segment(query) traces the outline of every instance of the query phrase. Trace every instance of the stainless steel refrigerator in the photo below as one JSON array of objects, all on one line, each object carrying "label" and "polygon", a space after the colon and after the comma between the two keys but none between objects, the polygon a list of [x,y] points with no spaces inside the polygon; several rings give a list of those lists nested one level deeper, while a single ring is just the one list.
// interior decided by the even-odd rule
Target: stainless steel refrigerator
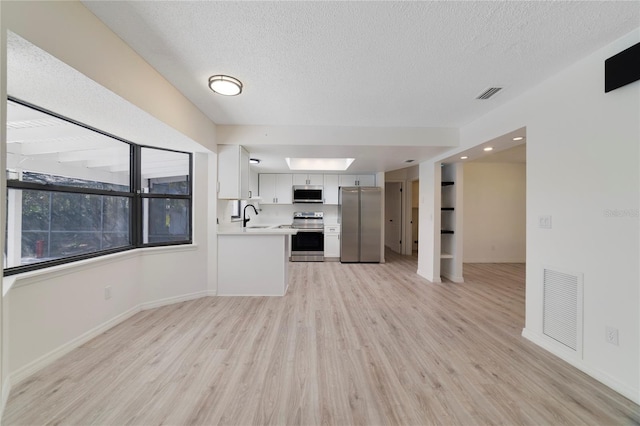
[{"label": "stainless steel refrigerator", "polygon": [[366,262],[379,263],[381,259],[381,245],[382,233],[381,229],[382,217],[382,193],[380,187],[341,187],[339,194],[339,219],[341,226],[340,250],[341,262]]}]

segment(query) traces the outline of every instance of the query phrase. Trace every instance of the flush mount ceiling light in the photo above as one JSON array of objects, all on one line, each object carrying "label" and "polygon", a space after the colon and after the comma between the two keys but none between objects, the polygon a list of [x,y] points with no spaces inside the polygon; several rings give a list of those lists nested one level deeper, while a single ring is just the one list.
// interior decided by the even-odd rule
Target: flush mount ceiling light
[{"label": "flush mount ceiling light", "polygon": [[347,169],[355,159],[353,158],[285,158],[290,170],[311,170],[318,171],[322,170],[327,171],[343,171]]},{"label": "flush mount ceiling light", "polygon": [[463,160],[468,159],[468,156],[462,156],[459,158]]},{"label": "flush mount ceiling light", "polygon": [[492,151],[493,149],[493,147],[486,147],[482,150],[489,152],[487,151]]},{"label": "flush mount ceiling light", "polygon": [[241,82],[237,79],[229,76],[223,75],[214,75],[209,78],[209,86],[212,91],[219,94],[226,96],[235,96],[241,93],[243,86]]},{"label": "flush mount ceiling light", "polygon": [[519,141],[524,139],[524,137],[520,136],[516,137],[515,137],[511,140],[515,141]]},{"label": "flush mount ceiling light", "polygon": [[249,160],[250,164],[259,164],[261,160],[256,158],[250,158]]}]

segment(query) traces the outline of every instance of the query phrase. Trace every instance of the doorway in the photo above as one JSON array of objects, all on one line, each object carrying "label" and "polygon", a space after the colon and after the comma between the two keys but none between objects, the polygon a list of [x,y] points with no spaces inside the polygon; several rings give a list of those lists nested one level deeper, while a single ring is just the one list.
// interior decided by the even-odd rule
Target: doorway
[{"label": "doorway", "polygon": [[411,254],[413,255],[417,255],[419,246],[418,242],[419,218],[419,180],[415,180],[411,182],[412,197],[411,198]]},{"label": "doorway", "polygon": [[385,182],[385,245],[393,251],[397,253],[402,253],[402,192],[403,186],[402,182]]}]

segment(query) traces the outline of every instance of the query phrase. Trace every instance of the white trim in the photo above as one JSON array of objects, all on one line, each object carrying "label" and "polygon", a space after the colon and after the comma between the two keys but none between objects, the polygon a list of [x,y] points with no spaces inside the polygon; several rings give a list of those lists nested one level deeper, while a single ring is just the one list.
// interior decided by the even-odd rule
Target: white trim
[{"label": "white trim", "polygon": [[11,382],[10,377],[6,377],[2,385],[2,399],[0,402],[0,419],[2,419],[6,405],[7,404],[11,388]]},{"label": "white trim", "polygon": [[143,302],[138,306],[143,310],[147,310],[169,305],[197,299],[209,296],[209,291],[203,291],[172,297],[161,299],[149,302]]},{"label": "white trim", "polygon": [[462,277],[455,276],[441,271],[441,276],[446,278],[451,281],[457,283],[464,283],[464,278]]},{"label": "white trim", "polygon": [[222,294],[218,294],[217,297],[283,297],[287,294],[285,290],[285,294],[235,294],[227,294],[229,293]]},{"label": "white trim", "polygon": [[434,277],[434,279],[432,280],[428,278],[427,274],[423,271],[419,269],[417,272],[417,274],[431,283],[440,283],[441,281],[440,277]]},{"label": "white trim", "polygon": [[12,386],[19,383],[63,356],[87,342],[136,314],[141,311],[209,296],[214,296],[213,292],[207,291],[198,292],[139,304],[125,312],[99,325],[55,349],[10,374],[3,385],[3,399],[0,411],[2,411],[7,400]]},{"label": "white trim", "polygon": [[10,381],[12,387],[15,384],[19,383],[33,374],[80,346],[141,311],[139,304],[125,312],[88,331],[44,355],[40,357],[10,374]]},{"label": "white trim", "polygon": [[566,362],[602,383],[613,390],[637,404],[640,404],[640,395],[639,391],[619,381],[610,375],[587,364],[584,360],[577,357],[575,352],[564,349],[559,343],[557,344],[550,338],[533,332],[523,327],[522,334],[523,337],[537,345]]}]

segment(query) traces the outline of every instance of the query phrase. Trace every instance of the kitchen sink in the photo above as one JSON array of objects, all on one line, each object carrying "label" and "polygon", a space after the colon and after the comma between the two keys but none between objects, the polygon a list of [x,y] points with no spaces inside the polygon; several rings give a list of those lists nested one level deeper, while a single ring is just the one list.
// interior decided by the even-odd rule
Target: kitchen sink
[{"label": "kitchen sink", "polygon": [[270,228],[273,226],[269,225],[257,225],[253,226],[247,226],[247,228],[252,229],[263,229]]}]

